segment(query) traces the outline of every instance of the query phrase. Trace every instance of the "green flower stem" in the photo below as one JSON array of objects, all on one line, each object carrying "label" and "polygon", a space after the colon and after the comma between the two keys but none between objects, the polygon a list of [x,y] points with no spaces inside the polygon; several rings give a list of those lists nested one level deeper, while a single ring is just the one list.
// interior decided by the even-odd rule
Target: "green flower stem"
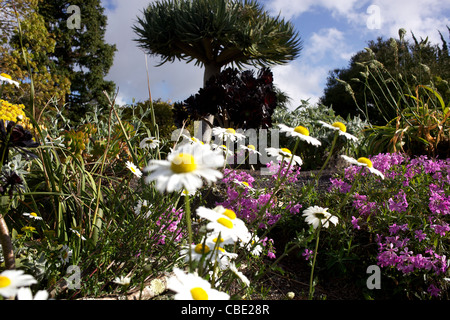
[{"label": "green flower stem", "polygon": [[193,241],[192,231],[191,216],[190,203],[190,199],[188,194],[186,194],[185,197],[185,214],[188,232],[188,245],[189,265],[189,269],[191,273],[192,271],[192,258],[191,251],[190,247]]},{"label": "green flower stem", "polygon": [[324,170],[328,163],[331,158],[332,154],[338,138],[340,132],[336,131],[328,156],[325,162],[319,172],[317,176],[316,177],[316,187],[318,184],[318,182],[322,173],[323,169]]},{"label": "green flower stem", "polygon": [[321,221],[317,230],[316,242],[315,247],[313,261],[311,270],[310,279],[309,296],[309,300],[312,300],[314,292],[314,287],[313,283],[314,275],[314,271],[316,260],[318,248],[320,233],[320,232],[322,224]]}]

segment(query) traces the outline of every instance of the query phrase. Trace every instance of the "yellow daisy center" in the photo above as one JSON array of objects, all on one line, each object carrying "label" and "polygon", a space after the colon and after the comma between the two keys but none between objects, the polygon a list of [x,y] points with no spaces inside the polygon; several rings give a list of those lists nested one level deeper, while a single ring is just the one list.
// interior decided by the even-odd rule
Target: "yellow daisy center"
[{"label": "yellow daisy center", "polygon": [[0,288],[5,288],[9,286],[10,286],[11,282],[11,281],[8,277],[2,276],[0,274]]},{"label": "yellow daisy center", "polygon": [[209,253],[210,249],[208,246],[200,243],[201,244],[197,244],[194,250],[197,254],[205,254]]},{"label": "yellow daisy center", "polygon": [[256,150],[255,146],[253,145],[248,145],[247,147],[252,150]]},{"label": "yellow daisy center", "polygon": [[343,123],[339,122],[336,122],[332,124],[332,126],[338,128],[343,132],[345,133],[346,131],[346,127]]},{"label": "yellow daisy center", "polygon": [[194,137],[193,137],[190,139],[194,142],[195,142],[199,143],[204,144],[204,142],[199,140],[200,139],[198,139]]},{"label": "yellow daisy center", "polygon": [[35,212],[31,212],[30,215],[34,217],[37,217],[37,214]]},{"label": "yellow daisy center", "polygon": [[298,126],[293,130],[296,132],[303,135],[308,136],[309,136],[309,130],[306,128],[302,126]]},{"label": "yellow daisy center", "polygon": [[229,219],[225,218],[220,218],[216,220],[218,221],[217,222],[221,224],[226,227],[226,228],[231,229],[233,228],[233,224]]},{"label": "yellow daisy center", "polygon": [[362,157],[361,157],[357,160],[359,163],[363,163],[365,164],[370,168],[374,167],[373,166],[372,162],[368,158]]},{"label": "yellow daisy center", "polygon": [[228,218],[232,220],[235,219],[236,219],[236,215],[234,211],[230,209],[225,209],[225,212],[224,210],[223,215],[227,216]]},{"label": "yellow daisy center", "polygon": [[314,216],[319,219],[322,220],[326,217],[324,213],[318,212],[313,214],[315,215]]},{"label": "yellow daisy center", "polygon": [[208,300],[208,295],[206,291],[202,288],[198,287],[195,287],[190,290],[191,295],[194,300]]},{"label": "yellow daisy center", "polygon": [[245,185],[247,187],[249,187],[249,184],[245,181],[240,182]]},{"label": "yellow daisy center", "polygon": [[281,148],[281,152],[282,150],[283,152],[288,154],[292,154],[292,152],[287,148]]},{"label": "yellow daisy center", "polygon": [[189,154],[179,153],[181,154],[176,155],[174,159],[172,160],[171,165],[171,170],[176,173],[180,174],[181,173],[188,173],[194,171],[197,167],[197,165],[193,156]]},{"label": "yellow daisy center", "polygon": [[227,131],[225,132],[232,134],[236,134],[236,132],[233,128],[229,128],[225,130]]},{"label": "yellow daisy center", "polygon": [[223,238],[217,239],[219,238],[214,238],[213,241],[215,243],[219,242],[220,243],[224,242],[224,239]]},{"label": "yellow daisy center", "polygon": [[12,77],[10,75],[3,73],[0,74],[0,75],[5,78],[8,78],[6,79],[12,80]]}]

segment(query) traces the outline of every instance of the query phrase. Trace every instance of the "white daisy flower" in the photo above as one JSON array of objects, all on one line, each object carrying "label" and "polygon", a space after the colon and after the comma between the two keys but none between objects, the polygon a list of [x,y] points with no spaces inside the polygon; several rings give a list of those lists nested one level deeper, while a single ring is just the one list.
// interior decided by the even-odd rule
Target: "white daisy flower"
[{"label": "white daisy flower", "polygon": [[231,244],[234,244],[235,242],[234,240],[228,237],[226,237],[224,238],[223,236],[216,232],[211,232],[207,234],[206,242],[207,242],[216,244],[221,247]]},{"label": "white daisy flower", "polygon": [[328,208],[324,208],[317,206],[312,206],[303,211],[304,212],[302,216],[306,216],[305,220],[308,224],[312,224],[314,229],[316,229],[321,223],[323,227],[328,228],[329,224],[329,222],[333,223],[335,226],[338,222],[338,218],[328,212],[327,213]]},{"label": "white daisy flower", "polygon": [[70,259],[73,253],[73,251],[67,245],[63,245],[63,246],[60,251],[60,259],[64,264],[69,262]]},{"label": "white daisy flower", "polygon": [[229,209],[225,209],[223,206],[219,206],[212,210],[204,207],[199,207],[196,212],[198,216],[205,219],[211,221],[206,225],[207,229],[213,229],[216,233],[220,233],[223,238],[231,237],[235,242],[239,239],[244,240],[249,238],[249,232],[245,224],[241,219],[237,218],[235,212]]},{"label": "white daisy flower", "polygon": [[306,127],[300,126],[294,127],[296,128],[291,128],[283,124],[277,124],[280,128],[280,132],[285,132],[287,136],[290,136],[297,137],[306,142],[315,146],[320,146],[321,142],[315,138],[311,137],[309,131]]},{"label": "white daisy flower", "polygon": [[251,185],[247,184],[249,183],[245,181],[240,181],[236,179],[234,179],[233,182],[238,185],[252,192],[255,192],[255,189],[249,186]]},{"label": "white daisy flower", "polygon": [[188,261],[189,259],[189,250],[192,261],[200,261],[204,255],[206,260],[210,259],[214,252],[215,244],[210,242],[206,242],[201,241],[203,242],[197,244],[193,244],[187,247],[184,247],[180,252],[181,256],[185,256],[185,260]]},{"label": "white daisy flower", "polygon": [[238,147],[242,150],[245,150],[249,152],[251,154],[256,154],[260,155],[262,154],[258,151],[257,151],[255,146],[250,144],[246,146],[242,145],[241,145]]},{"label": "white daisy flower", "polygon": [[346,132],[346,125],[341,122],[335,122],[332,124],[331,125],[322,121],[318,121],[319,123],[325,127],[333,130],[336,131],[341,135],[349,139],[354,141],[358,141],[358,138]]},{"label": "white daisy flower", "polygon": [[237,133],[235,129],[231,128],[226,128],[216,127],[212,129],[212,131],[213,135],[218,137],[223,141],[227,141],[229,140],[234,142],[235,141],[243,140],[247,137],[243,134],[239,133]]},{"label": "white daisy flower", "polygon": [[130,284],[131,278],[127,276],[123,277],[125,276],[119,276],[121,277],[116,277],[113,282],[117,284],[125,286]]},{"label": "white daisy flower", "polygon": [[135,207],[134,206],[134,211],[135,215],[139,216],[141,213],[147,218],[149,218],[151,216],[152,212],[151,210],[152,206],[151,204],[149,205],[147,200],[138,200],[138,201]]},{"label": "white daisy flower", "polygon": [[12,80],[12,77],[10,75],[3,73],[1,73],[0,76],[0,81],[4,83],[13,84],[17,87],[19,87],[19,82]]},{"label": "white daisy flower", "polygon": [[176,293],[174,297],[175,300],[229,300],[230,297],[227,293],[219,291],[211,287],[210,283],[204,279],[195,274],[191,273],[186,273],[180,269],[174,267],[173,271],[175,276],[169,278],[167,282],[167,288],[175,292]]},{"label": "white daisy flower", "polygon": [[135,165],[132,162],[128,161],[126,162],[126,166],[136,177],[140,178],[142,175],[142,171]]},{"label": "white daisy flower", "polygon": [[223,152],[226,156],[231,156],[235,153],[233,151],[228,148],[224,145],[220,145],[212,144],[211,146],[213,150],[219,150]]},{"label": "white daisy flower", "polygon": [[41,290],[37,291],[33,298],[32,290],[28,287],[22,287],[17,290],[17,294],[16,298],[19,300],[48,300],[49,294],[46,290]]},{"label": "white daisy flower", "polygon": [[182,249],[180,253],[185,256],[185,260],[188,261],[189,259],[189,250],[192,261],[199,261],[203,258],[205,262],[209,262],[214,264],[215,262],[219,263],[220,268],[223,269],[229,265],[229,261],[237,257],[237,254],[227,252],[225,249],[221,247],[217,244],[212,242],[205,242],[200,243],[196,245],[191,245],[190,247]]},{"label": "white daisy flower", "polygon": [[194,196],[196,195],[196,191],[189,191],[185,189],[185,190],[182,191],[180,195],[183,196]]},{"label": "white daisy flower", "polygon": [[203,183],[202,178],[204,178],[208,183],[216,181],[224,176],[216,169],[223,166],[225,161],[223,155],[211,150],[209,146],[198,144],[185,144],[180,146],[169,154],[167,160],[152,160],[143,171],[151,173],[145,179],[146,183],[156,180],[156,187],[161,193],[165,191],[170,192],[182,190],[187,190],[187,192],[193,192],[202,187]]},{"label": "white daisy flower", "polygon": [[257,235],[253,235],[251,238],[246,241],[241,241],[240,244],[241,247],[245,247],[247,250],[251,250],[251,254],[255,256],[260,256],[260,255],[262,252],[263,248],[259,241],[260,240],[258,236]]},{"label": "white daisy flower", "polygon": [[271,156],[276,157],[277,160],[280,161],[284,160],[289,162],[292,157],[293,157],[292,162],[292,164],[301,166],[303,163],[302,159],[298,156],[294,155],[292,155],[292,152],[287,148],[280,148],[282,149],[270,147],[266,148],[266,152]]},{"label": "white daisy flower", "polygon": [[82,240],[86,240],[87,239],[83,236],[81,234],[79,231],[72,228],[69,228],[70,232],[71,231],[76,235]]},{"label": "white daisy flower", "polygon": [[23,216],[25,216],[31,219],[38,220],[43,220],[43,218],[39,216],[34,212],[30,212],[32,213],[24,213]]},{"label": "white daisy flower", "polygon": [[181,144],[187,143],[191,144],[195,144],[196,143],[204,145],[204,142],[195,137],[192,137],[185,134],[182,134],[183,140],[182,139]]},{"label": "white daisy flower", "polygon": [[160,143],[160,141],[154,137],[147,137],[142,140],[139,145],[141,149],[154,149],[158,147]]},{"label": "white daisy flower", "polygon": [[230,270],[244,283],[247,287],[250,286],[250,282],[248,278],[241,272],[238,270],[234,262],[231,262],[229,265]]},{"label": "white daisy flower", "polygon": [[36,280],[33,276],[25,274],[23,270],[4,270],[0,275],[0,295],[6,298],[14,297],[17,293],[19,288],[22,287],[29,286],[38,282]]},{"label": "white daisy flower", "polygon": [[378,170],[374,168],[372,163],[371,160],[365,157],[361,157],[357,159],[357,160],[351,157],[349,157],[345,155],[342,155],[340,156],[348,162],[352,164],[360,166],[367,167],[370,172],[375,174],[379,176],[383,179],[384,179],[384,175]]}]

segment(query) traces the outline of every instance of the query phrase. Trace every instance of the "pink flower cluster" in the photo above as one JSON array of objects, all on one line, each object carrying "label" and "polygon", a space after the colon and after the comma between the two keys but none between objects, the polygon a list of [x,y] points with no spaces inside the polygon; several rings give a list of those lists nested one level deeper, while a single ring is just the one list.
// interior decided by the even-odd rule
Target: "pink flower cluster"
[{"label": "pink flower cluster", "polygon": [[[448,262],[445,254],[449,249],[447,237],[450,233],[450,187],[450,160],[437,160],[422,156],[412,158],[406,155],[398,153],[379,154],[370,158],[374,167],[384,174],[385,180],[375,186],[366,185],[367,194],[359,194],[365,191],[350,195],[353,199],[352,206],[357,210],[357,214],[351,216],[351,223],[355,230],[361,230],[365,225],[369,231],[376,230],[378,247],[377,262],[381,267],[393,268],[401,272],[405,275],[416,275],[421,277],[426,273],[436,279],[444,276],[448,268]],[[344,194],[348,193],[360,168],[353,166],[349,166],[344,171],[343,178],[334,178],[330,180],[331,184],[329,191]],[[439,284],[430,284],[428,291],[430,295],[436,296],[440,293]],[[360,173],[364,176],[371,174],[365,170]]]},{"label": "pink flower cluster", "polygon": [[171,208],[159,216],[158,221],[157,219],[156,224],[160,229],[156,228],[152,231],[155,233],[151,235],[154,240],[157,240],[157,245],[161,244],[165,244],[165,241],[168,236],[170,237],[171,241],[178,242],[183,238],[184,234],[183,230],[178,226],[183,218],[184,213],[182,209]]},{"label": "pink flower cluster", "polygon": [[402,238],[398,235],[394,236],[381,236],[377,234],[377,238],[379,249],[379,253],[377,257],[379,265],[383,267],[394,267],[405,274],[411,273],[417,270],[424,271],[434,271],[435,275],[445,274],[448,268],[446,256],[437,254],[432,248],[427,248],[423,254],[421,253],[414,254],[414,252],[408,249],[408,245],[411,239],[406,238]]},{"label": "pink flower cluster", "polygon": [[[221,181],[227,185],[225,200],[216,204],[234,210],[238,217],[250,225],[254,225],[258,229],[265,229],[273,225],[278,222],[282,215],[278,209],[278,202],[276,198],[272,198],[272,194],[273,190],[267,188],[263,190],[258,190],[254,192],[244,186],[239,185],[234,182],[246,182],[250,188],[254,188],[254,183],[255,179],[248,173],[244,171],[238,171],[231,169],[224,169],[224,177]],[[269,162],[266,167],[272,172],[271,178],[275,181],[279,176],[279,172],[281,177],[286,175],[286,179],[282,184],[291,184],[297,181],[300,172],[300,168],[294,167],[287,168],[287,164],[285,161],[283,166]],[[289,200],[284,206],[284,212],[292,214],[298,214],[302,205]],[[273,244],[273,239],[264,238],[262,243],[268,251],[269,258],[275,258],[275,248]]]}]

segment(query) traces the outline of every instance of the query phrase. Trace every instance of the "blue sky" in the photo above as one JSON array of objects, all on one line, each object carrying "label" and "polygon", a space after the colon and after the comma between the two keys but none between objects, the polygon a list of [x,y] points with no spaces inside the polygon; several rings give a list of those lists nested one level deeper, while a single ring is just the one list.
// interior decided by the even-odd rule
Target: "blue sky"
[{"label": "blue sky", "polygon": [[[386,39],[390,37],[398,37],[398,28],[404,28],[408,31],[407,38],[411,37],[411,31],[419,38],[428,36],[433,43],[440,43],[438,29],[448,38],[446,26],[450,26],[450,1],[432,0],[343,0],[339,1],[327,0],[259,0],[272,15],[279,15],[293,23],[303,42],[303,49],[298,59],[286,65],[273,67],[275,85],[288,94],[292,100],[291,107],[296,108],[303,99],[315,104],[323,92],[328,74],[331,69],[346,67],[352,55],[366,47],[369,40],[374,40],[380,36]],[[198,91],[203,82],[203,69],[191,63],[177,62],[156,67],[160,58],[147,56],[132,40],[135,36],[131,28],[143,9],[154,0],[102,0],[108,20],[106,41],[117,46],[114,64],[106,78],[115,82],[118,88],[118,103],[131,103],[133,98],[137,101],[148,100],[147,68],[152,98],[167,101],[182,101]]]}]

